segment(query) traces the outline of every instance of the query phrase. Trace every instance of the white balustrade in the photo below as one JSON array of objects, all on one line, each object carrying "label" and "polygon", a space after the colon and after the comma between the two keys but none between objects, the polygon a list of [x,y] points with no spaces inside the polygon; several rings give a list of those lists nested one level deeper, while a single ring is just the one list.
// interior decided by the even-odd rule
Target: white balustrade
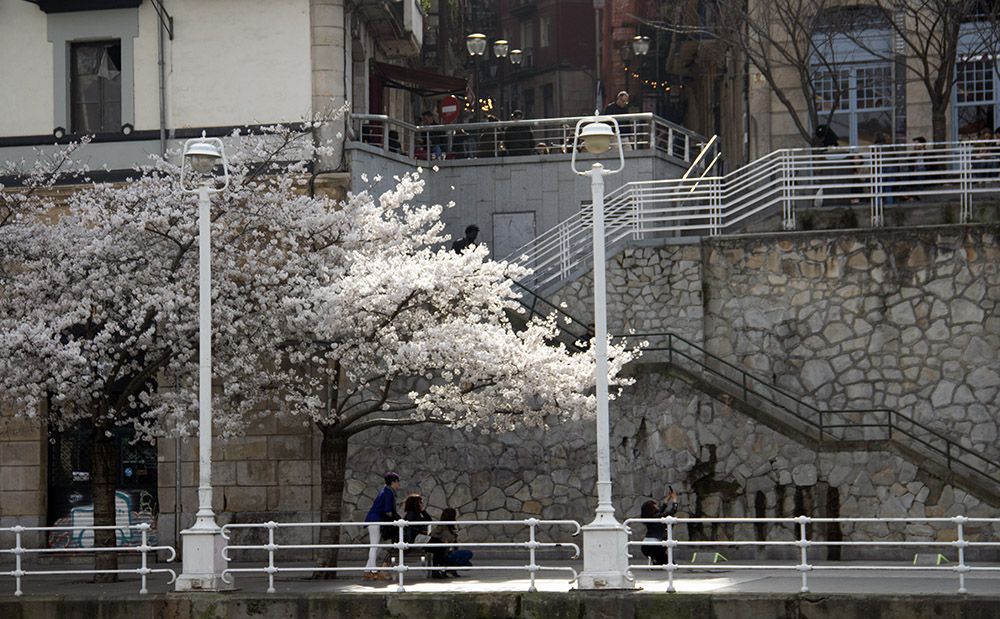
[{"label": "white balustrade", "polygon": [[[785,518],[682,518],[670,516],[662,518],[633,518],[625,521],[626,526],[655,523],[664,524],[666,534],[662,541],[629,541],[629,547],[635,559],[642,557],[643,562],[630,565],[630,571],[667,572],[668,591],[675,591],[675,572],[712,569],[731,571],[795,571],[801,574],[800,592],[809,592],[809,574],[814,571],[898,572],[950,572],[958,575],[958,593],[967,593],[966,575],[973,572],[1000,573],[1000,565],[969,562],[965,553],[968,548],[1000,548],[1000,518],[977,518],[962,516],[946,518],[832,518],[801,516]],[[813,529],[814,525],[914,524],[954,530],[954,539],[844,540],[831,540],[818,537]],[[908,549],[955,550],[954,563],[928,565],[907,564],[902,562],[821,561],[810,549],[828,547],[849,547],[859,549],[901,548]],[[678,549],[718,549],[747,547],[761,549],[779,547],[795,550],[795,560],[752,560],[726,561],[723,565],[715,564],[687,563],[678,560]],[[681,539],[678,535],[678,527],[731,524],[732,539]],[[787,539],[747,539],[739,536],[741,530],[752,529],[752,525],[768,525],[772,533],[777,525],[788,525],[794,533]],[[646,563],[641,551],[642,546],[665,547],[667,562],[662,564]],[[969,541],[967,533],[971,525],[980,528],[979,536],[983,537],[983,530],[993,527],[992,541]]]},{"label": "white balustrade", "polygon": [[[538,542],[538,527],[568,527],[575,537],[581,530],[579,523],[571,520],[545,520],[530,518],[521,520],[412,521],[399,520],[374,524],[397,527],[397,542],[375,544],[376,548],[395,551],[395,565],[372,568],[361,566],[298,566],[289,564],[286,557],[279,556],[282,551],[312,551],[354,549],[370,549],[373,545],[366,543],[315,544],[311,543],[281,543],[276,534],[281,531],[328,528],[345,529],[360,529],[362,535],[367,535],[368,522],[335,522],[285,523],[273,522],[225,525],[222,532],[227,544],[222,551],[224,559],[229,563],[237,559],[233,554],[264,550],[268,557],[265,565],[249,567],[232,567],[224,571],[224,578],[230,579],[235,573],[266,573],[268,580],[267,593],[275,593],[275,575],[292,573],[385,571],[394,573],[398,580],[397,591],[403,591],[406,574],[411,571],[430,571],[440,569],[471,571],[527,571],[530,582],[529,591],[535,591],[536,574],[540,572],[569,571],[575,581],[578,572],[572,567],[540,564],[537,551],[543,549],[560,549],[572,551],[568,558],[577,558],[581,552],[579,546],[572,542]],[[526,528],[527,539],[519,541],[475,542],[465,541],[455,544],[405,542],[405,527],[432,527],[438,525],[452,525],[461,526],[482,525],[492,527],[518,525]],[[464,548],[523,550],[527,551],[527,565],[490,563],[487,557],[477,557],[475,566],[428,566],[423,563],[407,564],[406,550],[430,550],[456,546]],[[267,544],[233,544],[230,538],[235,531],[267,531]]]},{"label": "white balustrade", "polygon": [[[71,576],[105,574],[136,574],[140,576],[140,594],[147,593],[147,577],[151,574],[170,574],[169,585],[176,579],[175,571],[168,568],[153,568],[149,566],[149,553],[154,553],[165,552],[168,556],[163,560],[169,563],[177,557],[173,547],[165,545],[149,545],[150,524],[145,523],[130,525],[102,526],[0,527],[0,540],[6,534],[13,534],[13,547],[0,547],[0,555],[12,555],[14,559],[13,571],[0,571],[0,576],[9,576],[15,579],[15,596],[22,595],[22,580],[28,577],[43,576]],[[90,534],[99,530],[114,531],[116,538],[120,535],[125,536],[125,532],[139,532],[141,542],[135,546],[93,547],[74,547],[32,548],[24,546],[24,535],[31,533],[53,533],[64,532]],[[112,570],[80,569],[72,568],[70,563],[64,562],[51,569],[39,569],[29,566],[26,559],[57,556],[92,556],[111,553],[117,554],[121,557],[138,554],[140,562],[138,567],[121,567]]]}]

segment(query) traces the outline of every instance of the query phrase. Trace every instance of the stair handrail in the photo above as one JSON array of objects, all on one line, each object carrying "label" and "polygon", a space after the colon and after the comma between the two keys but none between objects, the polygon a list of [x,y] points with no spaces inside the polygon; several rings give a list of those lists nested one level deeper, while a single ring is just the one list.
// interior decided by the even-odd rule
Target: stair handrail
[{"label": "stair handrail", "polygon": [[[708,142],[703,144],[698,156],[696,158],[691,164],[682,176],[681,179],[687,179],[691,173],[707,154],[712,147],[718,140],[718,135],[716,134],[711,137]],[[706,168],[706,171],[712,166],[710,166]]]},{"label": "stair handrail", "polygon": [[[975,467],[953,455],[953,450],[959,454],[970,456],[999,471],[1000,463],[962,445],[939,431],[924,424],[901,412],[891,409],[821,409],[793,393],[708,351],[673,331],[622,335],[626,340],[667,337],[667,349],[651,345],[645,348],[646,352],[667,350],[672,364],[675,353],[730,382],[734,381],[709,365],[675,348],[672,341],[679,341],[710,359],[739,373],[742,380],[741,388],[746,392],[751,392],[755,395],[786,411],[819,431],[820,442],[824,441],[824,434],[836,441],[846,440],[833,435],[829,430],[844,427],[871,427],[866,424],[847,424],[839,425],[823,424],[823,415],[886,413],[888,422],[873,426],[888,429],[888,440],[893,440],[893,431],[900,433],[945,457],[947,469],[951,470],[954,461],[999,484],[1000,477]],[[767,386],[768,390],[779,393],[795,403],[816,413],[819,421],[814,421],[791,410],[756,390],[746,382],[747,378]],[[899,425],[899,420],[923,430],[946,445],[943,450]],[[743,401],[748,403],[747,398],[743,397]],[[893,423],[894,416],[898,422]]]}]

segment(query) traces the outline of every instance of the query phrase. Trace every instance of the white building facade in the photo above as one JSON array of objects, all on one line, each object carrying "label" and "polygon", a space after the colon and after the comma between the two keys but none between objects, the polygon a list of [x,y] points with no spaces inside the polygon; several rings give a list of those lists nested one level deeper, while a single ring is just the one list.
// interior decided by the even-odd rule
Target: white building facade
[{"label": "white building facade", "polygon": [[[238,127],[298,122],[349,102],[355,111],[367,112],[369,65],[376,61],[405,65],[408,58],[418,58],[422,40],[422,16],[417,0],[368,0],[348,5],[342,0],[59,0],[0,0],[0,57],[7,59],[0,71],[5,88],[0,96],[0,160],[33,159],[35,150],[93,135],[94,145],[88,149],[89,163],[121,170],[174,145],[173,141],[202,134],[223,135]],[[388,97],[387,111],[401,117],[412,117],[408,97]],[[343,160],[321,162],[324,171],[345,171]],[[330,138],[342,132],[343,127],[330,126]]]}]

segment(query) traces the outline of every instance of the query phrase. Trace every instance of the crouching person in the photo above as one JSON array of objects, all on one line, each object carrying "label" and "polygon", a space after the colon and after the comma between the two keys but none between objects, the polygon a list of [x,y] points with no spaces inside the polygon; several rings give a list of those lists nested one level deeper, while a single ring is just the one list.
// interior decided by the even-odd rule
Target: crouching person
[{"label": "crouching person", "polygon": [[[473,551],[466,549],[461,549],[451,545],[457,544],[458,538],[458,527],[454,524],[440,524],[432,527],[430,543],[435,544],[443,544],[447,546],[433,547],[434,566],[442,569],[431,571],[431,577],[441,579],[450,577],[460,577],[459,573],[455,570],[443,569],[449,567],[467,567],[472,565]],[[453,508],[447,508],[442,511],[440,521],[445,522],[452,522],[457,521],[457,511]]]}]

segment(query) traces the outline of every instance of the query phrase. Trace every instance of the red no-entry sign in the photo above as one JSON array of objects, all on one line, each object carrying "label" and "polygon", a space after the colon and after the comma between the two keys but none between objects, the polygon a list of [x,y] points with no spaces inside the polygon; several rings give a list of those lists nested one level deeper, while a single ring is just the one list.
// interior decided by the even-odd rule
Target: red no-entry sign
[{"label": "red no-entry sign", "polygon": [[460,100],[454,95],[449,95],[440,100],[438,105],[439,119],[444,124],[449,124],[453,123],[458,119],[462,105]]}]

